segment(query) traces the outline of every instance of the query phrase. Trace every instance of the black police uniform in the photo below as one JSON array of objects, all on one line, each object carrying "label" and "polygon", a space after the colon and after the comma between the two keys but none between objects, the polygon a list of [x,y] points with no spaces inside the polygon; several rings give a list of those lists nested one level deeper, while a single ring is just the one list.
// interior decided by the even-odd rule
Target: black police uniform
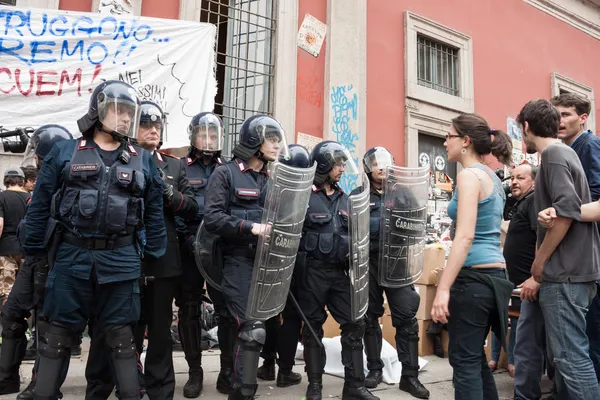
[{"label": "black police uniform", "polygon": [[[384,365],[381,359],[382,341],[382,331],[378,321],[384,312],[384,291],[389,305],[392,317],[392,324],[396,330],[395,340],[399,360],[402,364],[402,375],[400,388],[422,398],[428,398],[429,393],[417,379],[419,367],[418,362],[418,351],[419,331],[416,315],[420,302],[420,297],[412,285],[399,288],[391,288],[379,286],[378,281],[379,254],[380,248],[380,223],[382,211],[382,194],[371,184],[370,195],[370,234],[369,303],[367,313],[365,317],[366,323],[364,341],[369,373],[365,381],[365,386],[373,388],[382,381],[382,372]],[[410,194],[405,192],[404,197],[397,200],[407,203],[411,202]],[[353,193],[360,190],[356,189]]]},{"label": "black police uniform", "polygon": [[182,274],[182,265],[176,226],[175,216],[188,220],[195,218],[198,210],[198,204],[187,179],[185,169],[181,160],[170,155],[155,151],[153,157],[159,169],[164,172],[165,183],[173,186],[173,198],[169,201],[165,200],[164,213],[167,235],[167,249],[165,255],[159,259],[143,261],[142,266],[147,277],[152,277],[142,289],[144,293],[142,299],[142,317],[136,328],[136,346],[140,355],[143,347],[144,334],[147,326],[148,344],[145,361],[145,370],[144,374],[147,394],[151,400],[173,399],[175,387],[175,378],[173,365],[171,333],[170,328],[172,321],[172,302]]},{"label": "black police uniform", "polygon": [[[349,250],[348,233],[348,197],[339,187],[334,186],[335,192],[331,195],[327,195],[324,188],[314,186],[304,224],[304,231],[299,251],[305,253],[306,263],[303,268],[300,286],[306,289],[299,292],[299,305],[321,341],[324,333],[323,326],[327,318],[325,306],[340,325],[341,330],[342,362],[345,368],[345,381],[350,384],[363,385],[364,371],[354,369],[352,361],[353,353],[358,352],[362,355],[362,339],[364,332],[364,323],[351,321],[350,295],[351,289],[348,275],[349,263],[348,254]],[[305,358],[309,384],[321,385],[325,359],[318,344],[305,326],[302,332],[305,349]]]},{"label": "black police uniform", "polygon": [[204,219],[207,230],[221,236],[224,258],[223,262],[222,293],[229,311],[237,323],[238,335],[233,353],[235,357],[234,364],[235,372],[233,385],[234,393],[240,393],[245,397],[253,396],[256,391],[256,371],[261,348],[264,343],[266,334],[263,322],[246,320],[246,309],[249,293],[255,254],[258,238],[251,233],[253,223],[260,223],[263,209],[268,179],[266,164],[260,172],[253,171],[242,159],[234,158],[234,160],[217,168],[211,176],[206,190]]},{"label": "black police uniform", "polygon": [[201,365],[201,318],[200,311],[204,296],[204,280],[198,269],[193,252],[193,245],[198,228],[204,216],[205,202],[205,192],[209,178],[217,166],[222,164],[221,157],[213,157],[208,165],[203,162],[204,158],[195,156],[195,151],[192,146],[189,155],[181,159],[185,169],[191,191],[198,204],[197,212],[194,217],[186,221],[177,216],[177,229],[181,248],[182,274],[180,278],[180,283],[176,292],[176,304],[179,308],[178,315],[178,323],[179,335],[189,368],[190,382],[196,381],[202,389],[203,372]]},{"label": "black police uniform", "polygon": [[149,257],[163,256],[166,245],[166,234],[162,212],[162,182],[150,154],[140,147],[124,144],[115,152],[102,151],[91,139],[58,143],[44,161],[30,207],[26,230],[25,251],[34,258],[44,247],[44,237],[50,216],[50,211],[63,229],[53,268],[49,273],[46,288],[44,311],[50,321],[46,336],[40,345],[40,366],[35,391],[36,398],[52,398],[57,388],[59,371],[65,354],[93,315],[106,335],[108,344],[112,350],[115,375],[119,378],[121,398],[138,398],[137,361],[131,326],[139,320],[139,296],[140,256],[143,251]]}]

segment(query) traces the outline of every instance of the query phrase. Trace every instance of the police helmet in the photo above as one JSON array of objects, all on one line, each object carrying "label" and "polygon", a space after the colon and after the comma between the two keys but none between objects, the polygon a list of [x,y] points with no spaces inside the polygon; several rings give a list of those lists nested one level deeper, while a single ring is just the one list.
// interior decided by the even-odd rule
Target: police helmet
[{"label": "police helmet", "polygon": [[45,158],[52,148],[54,144],[63,140],[70,140],[74,138],[69,131],[62,126],[54,124],[49,124],[41,126],[35,130],[30,139],[32,146],[35,150],[35,154],[40,162]]},{"label": "police helmet", "polygon": [[166,117],[161,108],[158,104],[152,101],[145,100],[141,102],[140,121],[140,126],[149,126],[153,125],[159,134],[160,138],[158,148],[159,148],[163,145],[164,132],[166,125]]},{"label": "police helmet", "polygon": [[219,116],[211,112],[202,112],[193,117],[188,126],[188,133],[191,146],[203,153],[209,155],[217,153],[222,150],[224,137],[224,129],[222,120]]},{"label": "police helmet", "polygon": [[329,177],[328,174],[336,164],[343,164],[345,173],[352,174],[358,174],[358,170],[354,161],[350,153],[345,146],[335,141],[324,141],[317,144],[313,149],[311,153],[310,160],[311,164],[317,163],[314,182],[318,185],[322,184],[328,181]]},{"label": "police helmet", "polygon": [[385,169],[389,166],[395,164],[394,159],[391,153],[385,148],[380,146],[376,146],[368,150],[365,154],[363,158],[363,165],[365,173],[369,174],[376,170],[381,169]]},{"label": "police helmet", "polygon": [[295,144],[289,144],[289,157],[284,156],[286,155],[281,154],[279,158],[280,162],[287,165],[298,168],[309,168],[310,164],[310,155],[307,149],[301,145]]},{"label": "police helmet", "polygon": [[88,135],[93,133],[93,127],[110,134],[119,139],[136,139],[139,125],[141,107],[141,103],[134,88],[125,82],[112,80],[103,82],[95,88],[91,96],[87,114],[80,118],[77,122],[81,132]]},{"label": "police helmet", "polygon": [[289,150],[287,146],[285,134],[284,130],[277,120],[266,115],[257,114],[246,119],[242,125],[239,134],[238,142],[232,152],[235,156],[243,160],[247,160],[253,156],[264,157],[260,152],[260,147],[266,141],[277,141],[280,145],[280,155],[283,154],[289,158]]}]

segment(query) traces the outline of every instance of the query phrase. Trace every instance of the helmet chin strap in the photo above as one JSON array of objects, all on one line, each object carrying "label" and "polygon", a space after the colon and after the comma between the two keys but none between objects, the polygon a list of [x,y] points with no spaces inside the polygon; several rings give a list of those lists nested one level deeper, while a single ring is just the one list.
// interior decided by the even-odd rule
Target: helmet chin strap
[{"label": "helmet chin strap", "polygon": [[109,130],[105,129],[103,124],[99,121],[98,121],[96,126],[98,130],[111,135],[114,140],[119,142],[124,143],[128,142],[128,137],[124,136],[113,130]]}]

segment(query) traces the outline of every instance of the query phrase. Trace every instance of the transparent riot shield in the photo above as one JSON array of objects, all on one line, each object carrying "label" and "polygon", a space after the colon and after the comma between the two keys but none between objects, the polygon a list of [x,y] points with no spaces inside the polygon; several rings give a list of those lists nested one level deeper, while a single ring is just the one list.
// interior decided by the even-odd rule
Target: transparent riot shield
[{"label": "transparent riot shield", "polygon": [[348,205],[349,217],[349,225],[350,267],[349,271],[351,287],[351,316],[354,322],[361,319],[367,311],[369,298],[369,245],[370,191],[369,179],[364,174],[363,179],[362,191],[349,197]]},{"label": "transparent riot shield", "polygon": [[270,171],[267,191],[261,224],[268,225],[268,229],[259,236],[246,314],[248,319],[264,321],[279,314],[283,309],[286,303],[296,258],[301,237],[304,220],[309,201],[316,168],[316,164],[309,168],[296,168],[277,162]]},{"label": "transparent riot shield", "polygon": [[197,231],[194,246],[194,253],[197,266],[201,274],[209,285],[220,291],[220,287],[222,274],[223,258],[222,250],[220,244],[220,236],[207,231],[204,225],[204,221],[202,221]]},{"label": "transparent riot shield", "polygon": [[381,231],[380,236],[380,248],[378,282],[383,287],[401,287],[412,284],[421,277],[423,269],[426,227],[429,171],[428,167],[422,168],[410,168],[395,166],[387,166],[384,187]]}]

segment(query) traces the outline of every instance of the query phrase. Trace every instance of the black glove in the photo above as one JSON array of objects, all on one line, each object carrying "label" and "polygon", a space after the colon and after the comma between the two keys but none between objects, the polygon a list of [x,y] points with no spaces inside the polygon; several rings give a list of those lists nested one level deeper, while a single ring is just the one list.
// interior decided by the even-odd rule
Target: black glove
[{"label": "black glove", "polygon": [[39,305],[43,304],[45,294],[45,290],[46,282],[49,270],[48,262],[46,258],[42,258],[38,259],[31,260],[32,269],[33,273],[33,284],[34,288],[33,297],[34,305],[38,306]]}]

